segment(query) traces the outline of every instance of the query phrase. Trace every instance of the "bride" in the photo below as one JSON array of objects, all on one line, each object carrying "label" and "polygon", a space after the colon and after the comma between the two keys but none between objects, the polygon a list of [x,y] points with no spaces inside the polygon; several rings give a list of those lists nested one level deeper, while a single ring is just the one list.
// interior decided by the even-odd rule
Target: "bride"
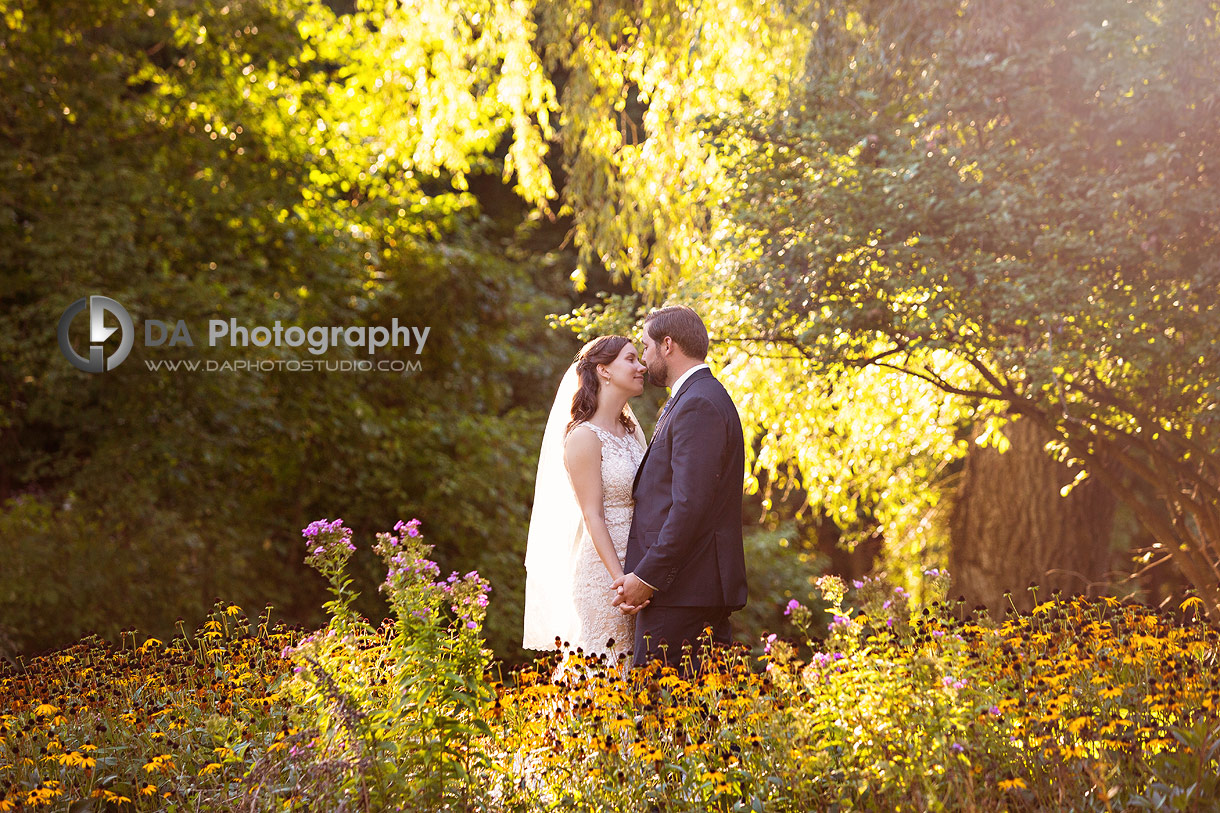
[{"label": "bride", "polygon": [[562,380],[544,433],[526,554],[527,571],[523,645],[526,649],[555,650],[557,637],[563,650],[583,649],[584,654],[618,659],[632,647],[635,618],[612,605],[612,582],[624,574],[623,565],[632,518],[634,478],[646,446],[644,435],[626,401],[643,393],[645,369],[631,340],[622,336],[603,336],[586,344]]}]

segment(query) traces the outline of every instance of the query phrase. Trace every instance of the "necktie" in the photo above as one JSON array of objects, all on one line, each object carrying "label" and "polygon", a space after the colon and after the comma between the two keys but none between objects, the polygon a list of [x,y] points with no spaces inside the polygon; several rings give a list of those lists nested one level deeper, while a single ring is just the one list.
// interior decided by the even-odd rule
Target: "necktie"
[{"label": "necktie", "polygon": [[654,438],[660,435],[668,416],[670,406],[673,401],[672,397],[667,400],[663,407],[654,431],[653,436]]}]

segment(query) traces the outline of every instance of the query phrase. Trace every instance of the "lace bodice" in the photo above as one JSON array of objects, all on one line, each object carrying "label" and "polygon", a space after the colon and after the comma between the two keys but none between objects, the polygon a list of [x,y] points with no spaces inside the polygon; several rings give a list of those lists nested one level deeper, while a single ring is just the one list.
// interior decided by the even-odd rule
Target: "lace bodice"
[{"label": "lace bodice", "polygon": [[[571,645],[583,647],[586,654],[606,655],[612,651],[615,658],[631,649],[634,632],[634,618],[622,615],[612,604],[611,577],[586,531],[582,538],[576,559],[574,577],[574,593],[581,629],[580,639]],[[601,469],[603,509],[606,524],[621,565],[624,561],[631,524],[633,505],[632,488],[636,472],[645,451],[633,433],[621,437],[585,421],[572,431],[586,428],[594,432],[601,442]],[[612,638],[614,642],[613,648],[607,645]]]},{"label": "lace bodice", "polygon": [[[602,444],[602,467],[601,467],[604,509],[631,509],[634,503],[632,493],[632,488],[636,472],[643,456],[643,451],[636,437],[632,434],[619,437],[610,432],[585,421],[576,428],[585,427],[595,432]],[[608,524],[611,519],[607,516]]]}]

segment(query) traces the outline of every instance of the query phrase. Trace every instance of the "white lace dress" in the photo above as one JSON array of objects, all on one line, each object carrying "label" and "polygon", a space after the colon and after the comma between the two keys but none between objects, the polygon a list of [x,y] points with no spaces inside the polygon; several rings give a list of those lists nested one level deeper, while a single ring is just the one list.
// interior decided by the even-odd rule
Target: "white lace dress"
[{"label": "white lace dress", "polygon": [[[612,605],[613,595],[611,588],[613,580],[598,554],[587,530],[582,537],[574,566],[574,596],[581,629],[579,639],[571,643],[573,648],[580,646],[585,653],[599,656],[608,654],[615,660],[633,647],[634,617],[624,615]],[[625,559],[633,509],[632,485],[644,451],[634,434],[619,437],[585,421],[573,429],[587,428],[597,435],[602,444],[601,469],[604,517],[621,566]]]}]

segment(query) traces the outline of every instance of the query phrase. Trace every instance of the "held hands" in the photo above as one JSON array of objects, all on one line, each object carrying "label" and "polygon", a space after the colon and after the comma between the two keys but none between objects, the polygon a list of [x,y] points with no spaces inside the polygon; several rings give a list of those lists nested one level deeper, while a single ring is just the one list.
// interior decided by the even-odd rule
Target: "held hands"
[{"label": "held hands", "polygon": [[654,591],[631,572],[618,578],[612,583],[611,588],[616,594],[612,603],[625,615],[635,615],[649,603]]}]

